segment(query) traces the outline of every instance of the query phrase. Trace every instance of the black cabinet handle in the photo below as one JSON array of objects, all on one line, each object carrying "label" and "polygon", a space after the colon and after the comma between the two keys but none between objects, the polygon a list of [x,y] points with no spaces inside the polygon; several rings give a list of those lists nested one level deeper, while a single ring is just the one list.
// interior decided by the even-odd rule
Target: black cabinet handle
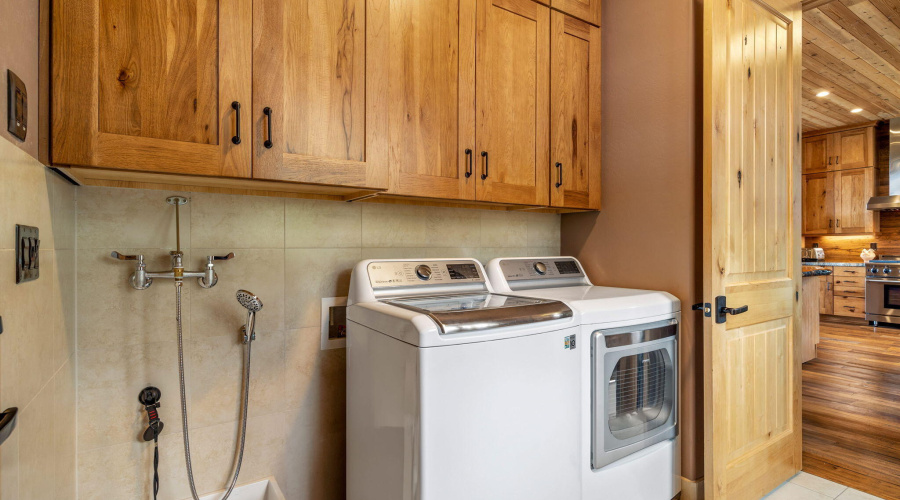
[{"label": "black cabinet handle", "polygon": [[839,160],[840,156],[836,156],[836,164],[840,164],[840,161]]},{"label": "black cabinet handle", "polygon": [[467,166],[465,176],[467,178],[471,177],[473,170],[473,152],[471,148],[465,149],[465,153],[467,160]]},{"label": "black cabinet handle", "polygon": [[558,188],[562,186],[563,180],[562,163],[560,162],[556,162],[555,166],[558,170],[558,180],[555,184],[555,187]]},{"label": "black cabinet handle", "polygon": [[267,117],[267,138],[264,142],[264,147],[270,150],[273,146],[272,135],[272,116],[273,110],[269,107],[265,107],[263,110],[264,115]]},{"label": "black cabinet handle", "polygon": [[481,155],[484,159],[484,163],[483,172],[480,179],[484,180],[488,177],[489,173],[488,153],[487,151],[483,151],[482,150]]},{"label": "black cabinet handle", "polygon": [[241,107],[239,101],[233,101],[231,106],[235,111],[235,134],[232,138],[232,143],[237,145],[241,143],[240,130],[240,109]]}]

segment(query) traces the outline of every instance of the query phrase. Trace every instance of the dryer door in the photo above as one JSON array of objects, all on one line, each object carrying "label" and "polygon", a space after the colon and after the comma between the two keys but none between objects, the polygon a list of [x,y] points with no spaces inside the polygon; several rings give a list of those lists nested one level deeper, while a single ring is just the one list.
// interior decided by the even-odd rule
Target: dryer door
[{"label": "dryer door", "polygon": [[677,338],[678,324],[675,319],[649,324],[595,332],[592,336],[592,390],[593,398],[592,421],[592,468],[598,469],[635,452],[676,436],[677,370]]}]

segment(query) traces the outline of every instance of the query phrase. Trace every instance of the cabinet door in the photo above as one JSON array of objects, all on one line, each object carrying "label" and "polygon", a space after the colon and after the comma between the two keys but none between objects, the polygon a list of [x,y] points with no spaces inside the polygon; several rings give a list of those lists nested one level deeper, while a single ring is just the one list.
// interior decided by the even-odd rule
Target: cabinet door
[{"label": "cabinet door", "polygon": [[253,18],[253,96],[254,152],[253,177],[258,178],[320,184],[383,189],[388,188],[388,69],[387,62],[389,0],[255,0]]},{"label": "cabinet door", "polygon": [[823,172],[829,170],[833,170],[833,158],[831,154],[832,133],[803,138],[803,146],[802,157],[803,173],[810,173]]},{"label": "cabinet door", "polygon": [[865,129],[848,130],[832,134],[834,146],[833,150],[835,169],[853,169],[874,166],[874,133],[872,128],[863,128]]},{"label": "cabinet door", "polygon": [[803,175],[802,195],[803,199],[803,234],[828,234],[834,231],[834,204],[833,195],[834,189],[833,184],[834,180],[832,171],[827,173],[809,174]]},{"label": "cabinet door", "polygon": [[875,177],[875,168],[863,168],[860,169],[837,171],[834,176],[835,233],[869,233],[875,231],[874,212],[867,210],[866,205],[868,199],[874,195]]},{"label": "cabinet door", "polygon": [[820,297],[819,306],[819,314],[834,314],[834,299],[833,280],[833,276],[822,276],[820,280],[820,286],[819,293]]},{"label": "cabinet door", "polygon": [[479,0],[477,4],[476,57],[476,153],[477,199],[492,202],[533,205],[549,205],[549,85],[550,13],[548,8],[529,0]]},{"label": "cabinet door", "polygon": [[[52,7],[52,161],[56,164],[217,176],[248,177],[250,173],[251,26],[252,10],[251,0],[181,0],[177,2],[101,0],[54,0]],[[232,107],[233,102],[240,104],[240,112]]]},{"label": "cabinet door", "polygon": [[390,7],[389,52],[383,63],[390,67],[389,113],[390,161],[390,192],[404,195],[471,200],[475,198],[475,81],[475,0],[432,0],[425,2],[392,2]]},{"label": "cabinet door", "polygon": [[601,107],[600,102],[601,68],[601,29],[556,11],[551,12],[551,76],[550,80],[551,124],[551,160],[553,167],[551,171],[550,190],[551,206],[600,210],[601,168]]},{"label": "cabinet door", "polygon": [[601,0],[551,0],[550,4],[553,8],[577,18],[597,26],[601,25]]}]

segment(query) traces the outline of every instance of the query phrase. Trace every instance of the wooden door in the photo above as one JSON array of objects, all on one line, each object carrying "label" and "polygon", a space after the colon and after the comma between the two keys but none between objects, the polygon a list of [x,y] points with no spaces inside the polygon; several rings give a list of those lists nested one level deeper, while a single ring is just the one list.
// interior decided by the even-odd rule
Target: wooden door
[{"label": "wooden door", "polygon": [[[150,2],[107,0],[54,0],[52,7],[52,160],[54,164],[218,176],[245,177],[250,176],[251,38],[252,0],[184,0],[176,2]],[[232,108],[232,102],[239,103],[240,110]]]},{"label": "wooden door", "polygon": [[475,198],[476,178],[475,174],[475,0],[433,0],[426,2],[391,2],[389,18],[389,47],[387,56],[383,63],[389,66],[390,82],[389,86],[390,193],[438,198],[471,200]]},{"label": "wooden door", "polygon": [[875,231],[875,219],[874,212],[866,209],[867,200],[874,194],[875,168],[860,168],[862,169],[845,170],[835,172],[834,186],[835,228],[835,233],[870,233]]},{"label": "wooden door", "polygon": [[[387,189],[388,183],[388,59],[389,0],[255,0],[253,16],[253,74],[254,178],[377,189]],[[269,137],[269,119],[272,133]]]},{"label": "wooden door", "polygon": [[803,235],[830,234],[835,231],[834,224],[835,215],[834,210],[834,173],[829,172],[814,174],[806,174],[802,176],[802,205]]},{"label": "wooden door", "polygon": [[550,101],[551,161],[550,197],[552,206],[600,210],[601,172],[601,29],[557,11],[551,11],[551,55]]},{"label": "wooden door", "polygon": [[802,156],[803,168],[803,173],[808,173],[823,172],[829,170],[833,170],[833,157],[831,152],[833,134],[824,134],[811,137],[803,137],[803,144]]},{"label": "wooden door", "polygon": [[834,149],[833,149],[835,168],[840,169],[853,169],[874,166],[874,134],[872,128],[863,128],[838,132],[831,134],[833,137]]},{"label": "wooden door", "polygon": [[705,219],[704,256],[704,288],[706,299],[715,309],[716,297],[724,297],[728,308],[749,307],[743,314],[726,314],[722,323],[714,317],[704,320],[705,494],[706,499],[759,499],[801,470],[800,350],[801,312],[800,216],[801,178],[800,134],[801,0],[709,0],[704,2],[704,209]]},{"label": "wooden door", "polygon": [[476,198],[481,201],[546,206],[549,202],[549,87],[550,13],[549,8],[529,0],[478,0],[477,5],[476,57],[476,169]]},{"label": "wooden door", "polygon": [[601,0],[551,0],[550,4],[553,8],[577,18],[597,26],[601,25]]},{"label": "wooden door", "polygon": [[834,314],[834,291],[833,287],[834,285],[833,276],[822,276],[819,282],[820,285],[819,290],[819,314]]}]

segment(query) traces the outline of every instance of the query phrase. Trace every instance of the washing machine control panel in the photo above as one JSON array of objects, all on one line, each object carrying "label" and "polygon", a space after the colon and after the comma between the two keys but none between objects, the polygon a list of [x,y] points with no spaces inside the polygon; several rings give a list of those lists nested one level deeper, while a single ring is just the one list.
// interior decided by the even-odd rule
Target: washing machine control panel
[{"label": "washing machine control panel", "polygon": [[559,257],[561,258],[531,259],[510,259],[501,261],[500,266],[507,281],[531,280],[540,279],[581,278],[585,276],[579,264],[575,259]]},{"label": "washing machine control panel", "polygon": [[396,287],[403,287],[440,284],[445,285],[460,283],[484,283],[485,279],[480,267],[475,261],[467,260],[457,261],[376,261],[368,264],[368,274],[373,288]]}]

